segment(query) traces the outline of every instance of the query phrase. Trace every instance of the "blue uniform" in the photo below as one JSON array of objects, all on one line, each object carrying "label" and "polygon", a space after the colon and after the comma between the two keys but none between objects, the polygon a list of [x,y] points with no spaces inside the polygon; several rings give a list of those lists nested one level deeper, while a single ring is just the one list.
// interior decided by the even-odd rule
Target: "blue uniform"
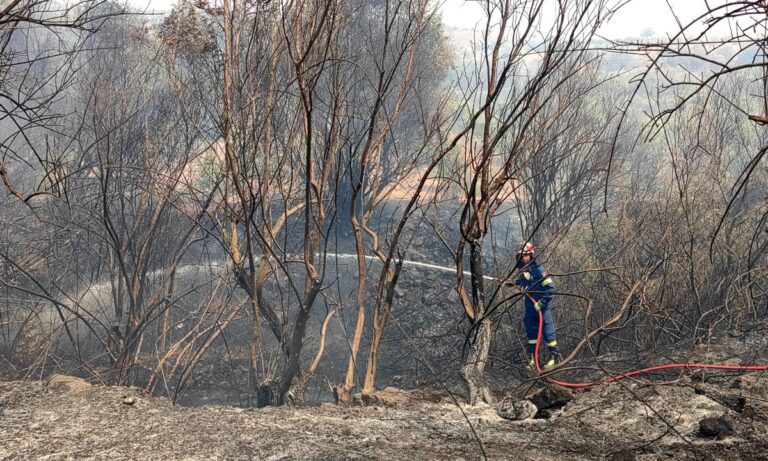
[{"label": "blue uniform", "polygon": [[522,273],[515,283],[525,292],[524,299],[525,311],[524,320],[528,341],[528,351],[532,354],[535,349],[539,326],[539,317],[534,304],[534,300],[540,302],[543,319],[543,326],[542,337],[552,352],[557,352],[556,330],[550,306],[555,287],[552,279],[543,267],[534,260],[522,268]]}]

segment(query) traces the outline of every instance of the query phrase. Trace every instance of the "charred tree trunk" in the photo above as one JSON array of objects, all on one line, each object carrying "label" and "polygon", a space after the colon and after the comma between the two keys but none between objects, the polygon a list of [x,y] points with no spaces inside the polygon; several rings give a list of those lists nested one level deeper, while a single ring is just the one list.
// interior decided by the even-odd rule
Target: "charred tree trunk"
[{"label": "charred tree trunk", "polygon": [[491,318],[486,313],[483,277],[484,273],[483,268],[482,238],[475,238],[470,241],[470,265],[473,303],[475,316],[472,331],[469,340],[469,350],[465,357],[461,372],[462,376],[467,384],[468,392],[467,402],[471,405],[475,405],[480,399],[490,404],[494,403],[495,399],[485,379],[484,370],[489,354],[492,332]]},{"label": "charred tree trunk", "polygon": [[394,289],[402,266],[400,261],[393,270],[387,270],[385,276],[386,280],[384,285],[385,295],[383,302],[379,303],[375,306],[373,317],[373,330],[371,344],[367,360],[365,377],[363,389],[363,393],[372,393],[375,389],[375,382],[378,364],[378,356],[380,349],[382,337],[389,319],[393,303],[394,293]]},{"label": "charred tree trunk", "polygon": [[354,388],[355,373],[357,369],[357,357],[362,337],[365,315],[365,301],[366,271],[365,250],[363,246],[362,233],[361,226],[353,214],[352,221],[354,232],[358,266],[358,278],[356,304],[357,304],[357,319],[353,336],[350,345],[350,350],[347,369],[344,383],[338,386],[334,390],[334,395],[338,404],[350,406],[351,400],[351,395]]},{"label": "charred tree trunk", "polygon": [[[289,358],[283,373],[279,381],[280,396],[284,398],[291,389],[295,379],[300,373],[300,357],[304,341],[307,321],[309,317],[311,309],[320,290],[321,284],[319,280],[314,280],[305,298],[305,301],[299,310],[294,326],[292,334],[292,340]],[[298,391],[303,394],[304,388]]]}]

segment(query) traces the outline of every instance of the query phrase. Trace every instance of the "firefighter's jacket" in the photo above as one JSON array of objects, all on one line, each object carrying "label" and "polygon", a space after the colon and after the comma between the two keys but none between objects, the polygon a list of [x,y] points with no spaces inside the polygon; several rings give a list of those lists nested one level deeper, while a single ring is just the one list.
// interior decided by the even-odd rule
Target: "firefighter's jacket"
[{"label": "firefighter's jacket", "polygon": [[542,309],[546,309],[551,301],[555,288],[552,278],[546,271],[543,266],[539,265],[534,259],[526,266],[522,267],[520,276],[515,283],[527,294],[524,296],[526,310],[534,308],[534,303],[531,298],[537,301],[541,301]]}]

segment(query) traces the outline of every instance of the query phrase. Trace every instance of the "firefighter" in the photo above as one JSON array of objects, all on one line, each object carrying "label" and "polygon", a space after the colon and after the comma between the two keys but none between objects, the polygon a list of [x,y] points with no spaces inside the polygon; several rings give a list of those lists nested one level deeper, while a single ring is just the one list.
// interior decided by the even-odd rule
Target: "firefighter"
[{"label": "firefighter", "polygon": [[530,367],[535,368],[535,355],[539,325],[539,311],[543,316],[542,334],[543,340],[549,349],[549,357],[543,368],[549,368],[555,365],[561,357],[558,349],[556,337],[556,329],[550,305],[555,288],[552,278],[541,265],[536,262],[534,247],[529,241],[518,245],[516,269],[522,271],[515,283],[523,292],[525,311],[523,318],[528,341],[527,347]]}]

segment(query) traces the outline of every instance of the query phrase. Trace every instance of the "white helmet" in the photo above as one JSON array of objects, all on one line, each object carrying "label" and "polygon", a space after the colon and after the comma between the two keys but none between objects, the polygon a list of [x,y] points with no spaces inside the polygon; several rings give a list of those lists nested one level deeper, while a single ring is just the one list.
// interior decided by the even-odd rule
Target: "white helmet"
[{"label": "white helmet", "polygon": [[524,242],[520,244],[519,243],[517,253],[520,257],[521,256],[525,254],[530,254],[533,258],[534,254],[534,247],[532,243],[528,242]]}]

